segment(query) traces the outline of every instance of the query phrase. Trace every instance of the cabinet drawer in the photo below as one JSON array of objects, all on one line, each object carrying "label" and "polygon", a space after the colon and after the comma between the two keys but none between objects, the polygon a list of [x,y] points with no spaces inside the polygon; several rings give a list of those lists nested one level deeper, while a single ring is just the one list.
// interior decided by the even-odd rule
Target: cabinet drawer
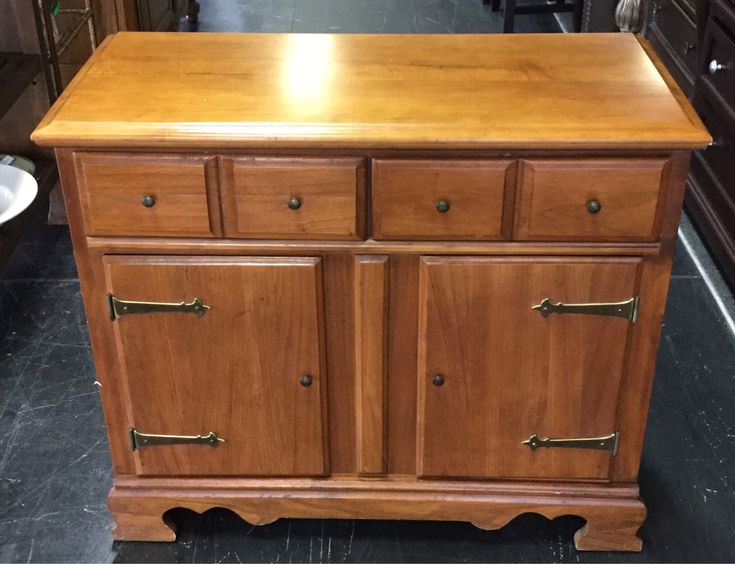
[{"label": "cabinet drawer", "polygon": [[513,188],[513,161],[507,160],[424,161],[396,160],[376,160],[373,166],[373,235],[375,239],[424,239],[467,240],[496,240],[504,238],[504,226],[509,224],[504,218],[506,211],[506,196]]},{"label": "cabinet drawer", "polygon": [[732,140],[735,136],[727,126],[722,117],[727,112],[715,100],[711,100],[699,92],[695,97],[693,103],[703,122],[713,136],[713,144],[698,153],[719,180],[722,186],[729,187],[731,191],[729,197],[735,201],[735,168],[733,164],[735,160],[735,144]]},{"label": "cabinet drawer", "polygon": [[293,158],[225,158],[225,183],[224,187],[225,209],[225,231],[228,236],[250,238],[359,239],[363,236],[365,211],[364,199],[365,169],[363,160],[352,158],[327,159]]},{"label": "cabinet drawer", "polygon": [[697,40],[696,25],[692,20],[674,0],[657,0],[653,8],[654,12],[651,25],[656,27],[667,42],[671,52],[678,62],[683,65],[692,76],[697,72]]},{"label": "cabinet drawer", "polygon": [[[732,21],[728,10],[723,9],[719,3],[713,3],[712,12],[708,21],[703,42],[703,69],[702,80],[718,94],[730,109],[735,108],[735,41],[722,25],[722,22],[735,26],[735,22]],[[727,19],[723,22],[723,17]]]},{"label": "cabinet drawer", "polygon": [[193,236],[212,237],[213,233],[210,224],[206,177],[208,168],[214,164],[213,160],[202,157],[151,155],[137,155],[78,153],[76,157],[83,217],[87,234],[92,235]]},{"label": "cabinet drawer", "polygon": [[664,159],[626,159],[542,160],[523,160],[514,237],[519,240],[567,240],[648,241],[657,239],[660,220],[660,195],[663,174],[668,161]]}]

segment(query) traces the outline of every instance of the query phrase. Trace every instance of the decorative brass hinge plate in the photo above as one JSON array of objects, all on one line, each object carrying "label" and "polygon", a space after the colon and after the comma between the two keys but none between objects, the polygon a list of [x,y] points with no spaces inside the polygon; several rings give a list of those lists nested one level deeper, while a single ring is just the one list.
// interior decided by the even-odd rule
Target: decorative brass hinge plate
[{"label": "decorative brass hinge plate", "polygon": [[111,294],[108,294],[108,299],[111,319],[116,320],[126,315],[154,313],[169,313],[173,312],[184,313],[192,313],[199,317],[203,316],[211,307],[203,302],[199,297],[190,302],[167,303],[159,302],[126,301],[118,298]]},{"label": "decorative brass hinge plate", "polygon": [[224,439],[220,438],[212,431],[207,435],[186,436],[153,434],[147,434],[141,433],[134,428],[129,430],[132,451],[138,450],[144,447],[187,444],[196,444],[207,445],[211,447],[216,447],[220,442],[224,442]]},{"label": "decorative brass hinge plate", "polygon": [[537,305],[533,306],[533,309],[538,311],[544,318],[554,313],[561,314],[580,314],[623,317],[634,324],[637,319],[639,297],[637,296],[625,301],[608,303],[588,303],[566,304],[561,302],[553,304],[549,298],[545,298]]},{"label": "decorative brass hinge plate", "polygon": [[533,451],[539,448],[562,448],[585,449],[601,450],[608,451],[613,455],[617,454],[619,435],[618,431],[607,436],[601,437],[569,438],[542,438],[534,434],[527,440],[523,441],[522,444],[526,445]]}]

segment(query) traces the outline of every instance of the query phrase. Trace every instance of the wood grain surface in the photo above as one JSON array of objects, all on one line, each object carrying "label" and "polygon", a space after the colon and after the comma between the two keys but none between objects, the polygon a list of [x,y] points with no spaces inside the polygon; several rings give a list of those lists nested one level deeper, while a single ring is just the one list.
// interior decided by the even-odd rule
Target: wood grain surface
[{"label": "wood grain surface", "polygon": [[[508,160],[415,160],[377,159],[373,162],[372,178],[372,236],[378,240],[499,240],[510,236],[515,185],[515,162]],[[439,202],[445,203],[449,208],[441,212],[438,208]]]},{"label": "wood grain surface", "polygon": [[[533,148],[691,148],[704,146],[712,140],[694,113],[687,112],[685,100],[673,82],[667,83],[656,69],[656,59],[630,34],[428,35],[215,34],[121,33],[105,43],[35,131],[33,141],[49,146],[186,147],[328,147],[343,146],[409,148],[429,147],[526,149]],[[169,53],[178,54],[173,64]]]},{"label": "wood grain surface", "polygon": [[[167,302],[190,301],[198,297],[212,308],[201,317],[180,313],[156,313],[131,315],[109,322],[114,327],[120,371],[127,397],[128,428],[151,434],[202,435],[214,432],[226,441],[213,448],[202,444],[143,448],[132,454],[139,475],[319,475],[328,471],[322,416],[322,395],[326,390],[322,348],[323,314],[320,258],[245,258],[239,259],[144,257],[106,257],[105,262],[109,292],[124,300]],[[307,373],[312,379],[306,388],[299,382]],[[114,430],[126,434],[125,427]]]},{"label": "wood grain surface", "polygon": [[[531,449],[521,443],[535,433],[541,437],[599,437],[616,431],[616,406],[631,323],[625,319],[592,315],[553,314],[545,318],[532,308],[545,298],[564,303],[616,302],[635,297],[638,259],[512,259],[435,257],[421,259],[419,329],[418,472],[421,476],[492,478],[608,479],[612,455],[605,451],[569,449]],[[440,386],[432,381],[438,374],[443,379]]]}]

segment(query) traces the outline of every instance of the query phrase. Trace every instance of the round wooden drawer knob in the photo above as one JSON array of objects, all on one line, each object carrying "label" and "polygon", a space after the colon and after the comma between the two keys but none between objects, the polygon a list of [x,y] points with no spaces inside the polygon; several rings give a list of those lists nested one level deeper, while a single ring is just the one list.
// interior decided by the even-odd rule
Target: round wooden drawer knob
[{"label": "round wooden drawer knob", "polygon": [[432,378],[432,384],[435,386],[439,387],[443,385],[445,380],[443,376],[440,374],[434,374]]},{"label": "round wooden drawer knob", "polygon": [[444,200],[440,200],[436,202],[436,210],[441,213],[445,213],[450,210],[450,205],[448,201]]},{"label": "round wooden drawer knob", "polygon": [[592,214],[596,214],[600,211],[602,207],[600,202],[596,200],[591,200],[587,202],[586,207],[588,212]]},{"label": "round wooden drawer knob", "polygon": [[295,210],[299,209],[300,208],[302,204],[300,199],[296,197],[290,197],[287,204],[290,209]]},{"label": "round wooden drawer knob", "polygon": [[144,195],[141,199],[141,202],[144,207],[151,208],[155,205],[156,201],[156,197],[153,195],[146,194],[148,195]]},{"label": "round wooden drawer knob", "polygon": [[313,382],[312,376],[309,374],[305,374],[300,380],[300,384],[304,387],[310,387],[312,384],[312,380]]}]

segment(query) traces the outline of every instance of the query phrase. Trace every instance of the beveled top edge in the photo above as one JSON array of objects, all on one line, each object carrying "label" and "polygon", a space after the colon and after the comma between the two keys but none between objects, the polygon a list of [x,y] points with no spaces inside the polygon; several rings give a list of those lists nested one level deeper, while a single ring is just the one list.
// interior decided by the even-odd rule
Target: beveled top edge
[{"label": "beveled top edge", "polygon": [[[37,144],[52,147],[198,149],[263,149],[274,148],[374,149],[583,150],[669,150],[701,148],[712,141],[696,113],[646,43],[626,34],[564,35],[560,34],[474,35],[351,36],[282,34],[170,34],[122,32],[107,39],[78,74],[31,136]],[[203,61],[193,54],[186,64],[195,67],[190,73],[180,68],[166,77],[155,73],[169,60],[155,54],[135,72],[126,62],[149,43],[210,45],[210,49],[257,49],[281,63],[297,56],[287,50],[292,43],[310,45],[316,38],[334,51],[325,62],[362,89],[330,92],[317,93],[328,121],[289,119],[307,116],[296,91],[297,103],[267,104],[274,93],[283,94],[285,87],[277,81],[277,72],[261,68],[257,58],[233,61],[240,66],[225,75],[222,65],[211,71],[230,84],[219,89],[196,83],[204,71]],[[632,78],[618,69],[593,79],[523,46],[545,46],[587,65],[594,64],[567,46],[591,44],[601,55],[612,45],[642,70]],[[162,80],[178,86],[180,108],[153,116],[156,107],[124,99],[94,103],[95,88],[119,86],[122,80],[149,87]],[[472,79],[528,96],[528,111],[516,100],[517,115],[496,118],[466,102],[438,109],[435,101],[456,98],[476,85]],[[179,120],[197,109],[191,101],[202,95],[219,96],[224,110],[192,113],[190,117],[265,115],[279,120]],[[550,115],[547,124],[536,124],[545,115],[536,106],[560,100],[590,119],[565,121],[562,115]],[[363,111],[359,105],[385,99],[386,88],[397,81],[406,86],[406,102],[397,101],[391,110],[375,105]],[[423,63],[415,43],[456,46],[443,67],[436,58]],[[486,54],[466,62],[477,47],[506,43],[516,55]],[[377,79],[357,72],[377,65],[381,49],[393,57]],[[481,103],[501,98],[489,89],[471,90]],[[636,90],[651,94],[639,110],[630,110]],[[238,97],[250,100],[251,113],[236,110]],[[529,84],[558,90],[547,95],[529,91]],[[455,85],[427,95],[422,91],[437,83]],[[610,120],[604,108],[620,110],[621,120]],[[374,59],[365,54],[364,45],[377,45]],[[580,89],[585,89],[573,107],[567,99]],[[516,66],[521,60],[530,68],[544,64],[548,67],[529,71]],[[408,41],[407,53],[394,53],[395,47]],[[639,127],[622,119],[639,117]],[[433,114],[421,121],[421,109]],[[551,75],[552,70],[564,75],[558,80]],[[414,75],[405,79],[394,70]],[[452,65],[465,60],[463,69]],[[154,119],[139,116],[147,111]],[[615,77],[627,80],[619,86]],[[623,101],[616,101],[617,88]],[[653,72],[644,67],[652,62]],[[184,92],[191,82],[191,94]]]}]

